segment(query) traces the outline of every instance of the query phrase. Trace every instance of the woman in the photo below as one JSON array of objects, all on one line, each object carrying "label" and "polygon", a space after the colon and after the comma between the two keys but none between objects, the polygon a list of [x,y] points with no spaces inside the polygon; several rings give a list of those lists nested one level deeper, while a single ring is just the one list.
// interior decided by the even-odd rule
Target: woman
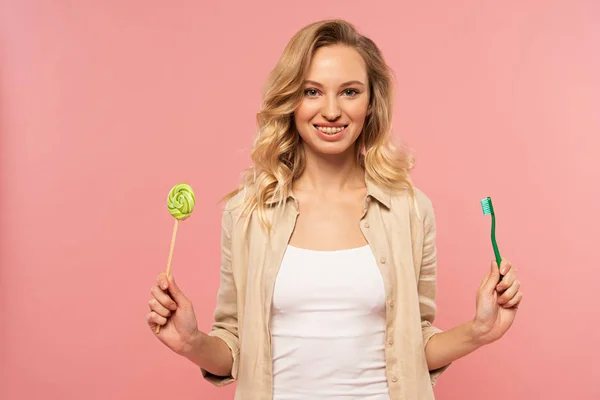
[{"label": "woman", "polygon": [[391,145],[392,83],[390,71],[376,45],[342,20],[313,23],[295,34],[267,81],[262,110],[258,113],[258,132],[252,152],[253,165],[247,172],[241,186],[228,196],[222,220],[222,255],[221,278],[212,330],[207,334],[198,329],[193,307],[172,278],[159,274],[146,320],[151,330],[160,325],[159,340],[200,367],[205,378],[219,386],[237,381],[236,399],[433,399],[434,382],[450,363],[503,336],[512,324],[522,296],[514,268],[505,260],[499,268],[505,276],[501,281],[498,266],[493,261],[477,293],[475,316],[470,321],[444,332],[432,325],[435,316],[436,268],[435,219],[431,201],[410,182],[411,156]]}]

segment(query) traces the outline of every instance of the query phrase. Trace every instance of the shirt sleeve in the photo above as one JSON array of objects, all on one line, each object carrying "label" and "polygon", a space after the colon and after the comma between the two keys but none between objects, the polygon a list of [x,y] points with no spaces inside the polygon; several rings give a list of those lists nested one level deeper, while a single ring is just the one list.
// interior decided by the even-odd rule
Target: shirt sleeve
[{"label": "shirt sleeve", "polygon": [[215,386],[224,386],[234,382],[237,378],[240,348],[239,342],[238,329],[237,296],[236,286],[232,270],[232,241],[233,217],[227,206],[222,215],[221,251],[220,284],[217,295],[216,307],[214,313],[214,322],[212,326],[211,331],[208,335],[219,338],[225,342],[230,349],[232,354],[233,360],[231,375],[224,377],[214,375],[203,369],[201,369],[203,377]]},{"label": "shirt sleeve", "polygon": [[[424,349],[433,336],[444,331],[433,325],[437,312],[436,299],[437,271],[436,246],[436,226],[435,215],[431,201],[421,193],[419,194],[425,198],[419,202],[423,212],[424,235],[423,244],[423,249],[418,287],[419,301],[423,341]],[[430,376],[432,385],[434,387],[439,376],[451,365],[449,364],[435,370],[430,371]]]}]

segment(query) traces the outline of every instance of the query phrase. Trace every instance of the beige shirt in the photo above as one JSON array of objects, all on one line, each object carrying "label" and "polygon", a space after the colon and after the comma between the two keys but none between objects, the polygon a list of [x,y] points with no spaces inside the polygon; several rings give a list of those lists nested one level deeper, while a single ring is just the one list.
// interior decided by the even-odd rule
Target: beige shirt
[{"label": "beige shirt", "polygon": [[[364,213],[360,221],[360,228],[375,256],[384,282],[386,297],[386,322],[385,343],[386,372],[391,400],[434,400],[433,387],[438,377],[448,366],[429,372],[424,350],[429,338],[442,331],[432,325],[436,314],[436,228],[433,207],[428,197],[417,188],[414,202],[408,192],[392,192],[379,186],[367,176],[367,195],[364,202]],[[218,294],[211,335],[221,338],[232,350],[233,362],[231,377],[217,377],[202,369],[203,376],[218,387],[237,381],[235,400],[271,400],[273,387],[270,319],[275,280],[299,213],[298,202],[291,193],[281,207],[274,202],[269,205],[268,214],[273,226],[270,239],[257,218],[251,218],[248,229],[244,234],[245,217],[240,217],[239,208],[233,207],[241,202],[241,194],[230,200],[223,213],[222,222],[222,261]]]}]

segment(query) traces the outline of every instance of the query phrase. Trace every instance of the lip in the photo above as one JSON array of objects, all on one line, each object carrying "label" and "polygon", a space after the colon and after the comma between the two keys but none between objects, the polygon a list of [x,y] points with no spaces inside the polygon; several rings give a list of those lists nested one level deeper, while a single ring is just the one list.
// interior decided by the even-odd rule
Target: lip
[{"label": "lip", "polygon": [[[320,139],[329,142],[334,142],[342,139],[345,135],[348,129],[348,125],[342,124],[331,124],[325,125],[317,124],[313,124],[313,128]],[[346,127],[337,133],[332,135],[329,135],[323,132],[316,128],[317,125],[324,127]]]},{"label": "lip", "polygon": [[340,127],[344,127],[348,125],[349,124],[339,123],[334,123],[326,122],[324,123],[317,123],[313,124],[313,126],[328,127],[335,127],[333,128]]}]

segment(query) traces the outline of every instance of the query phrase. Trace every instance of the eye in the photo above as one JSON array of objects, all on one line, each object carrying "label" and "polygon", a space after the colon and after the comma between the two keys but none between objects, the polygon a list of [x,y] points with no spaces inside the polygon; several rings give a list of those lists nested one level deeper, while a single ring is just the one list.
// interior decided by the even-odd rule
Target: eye
[{"label": "eye", "polygon": [[357,90],[353,89],[345,89],[343,93],[345,96],[352,97],[356,96],[359,92]]},{"label": "eye", "polygon": [[305,95],[309,96],[310,97],[316,97],[318,95],[318,91],[315,89],[309,88],[304,91]]}]

